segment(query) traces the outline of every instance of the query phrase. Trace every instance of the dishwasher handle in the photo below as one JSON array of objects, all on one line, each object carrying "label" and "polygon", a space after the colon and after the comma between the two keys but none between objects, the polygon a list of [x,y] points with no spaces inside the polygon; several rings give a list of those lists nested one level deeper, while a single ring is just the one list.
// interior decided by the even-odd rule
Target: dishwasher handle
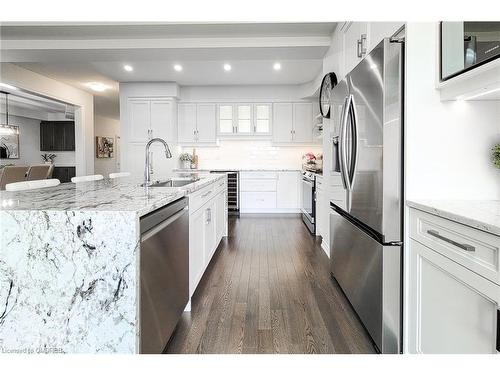
[{"label": "dishwasher handle", "polygon": [[144,233],[141,236],[141,242],[143,242],[155,235],[166,227],[174,222],[180,218],[188,209],[188,207],[186,206],[176,213]]}]

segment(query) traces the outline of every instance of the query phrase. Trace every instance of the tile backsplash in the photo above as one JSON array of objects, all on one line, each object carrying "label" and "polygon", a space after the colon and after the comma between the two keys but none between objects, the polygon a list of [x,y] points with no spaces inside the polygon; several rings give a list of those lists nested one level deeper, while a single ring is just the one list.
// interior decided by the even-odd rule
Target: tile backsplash
[{"label": "tile backsplash", "polygon": [[[276,146],[269,140],[221,140],[218,147],[196,147],[196,152],[199,158],[199,168],[204,169],[259,168],[283,168],[300,169],[302,164],[302,155],[308,152],[318,154],[322,152],[321,146]],[[182,147],[182,152],[192,153],[193,147]]]}]

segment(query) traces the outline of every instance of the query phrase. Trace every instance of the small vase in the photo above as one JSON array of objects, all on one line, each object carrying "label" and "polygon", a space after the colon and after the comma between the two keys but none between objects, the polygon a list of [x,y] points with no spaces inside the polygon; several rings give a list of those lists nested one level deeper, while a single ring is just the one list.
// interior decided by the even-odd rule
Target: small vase
[{"label": "small vase", "polygon": [[191,162],[189,161],[182,161],[182,169],[190,169],[191,167]]}]

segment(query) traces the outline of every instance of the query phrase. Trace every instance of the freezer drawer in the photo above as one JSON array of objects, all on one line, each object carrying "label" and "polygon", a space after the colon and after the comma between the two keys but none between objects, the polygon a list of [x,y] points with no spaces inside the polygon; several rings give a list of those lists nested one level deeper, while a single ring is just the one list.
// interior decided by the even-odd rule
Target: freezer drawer
[{"label": "freezer drawer", "polygon": [[401,353],[401,246],[386,246],[380,243],[335,211],[331,209],[330,218],[330,233],[331,243],[330,254],[332,274],[339,284],[380,351],[384,353]]}]

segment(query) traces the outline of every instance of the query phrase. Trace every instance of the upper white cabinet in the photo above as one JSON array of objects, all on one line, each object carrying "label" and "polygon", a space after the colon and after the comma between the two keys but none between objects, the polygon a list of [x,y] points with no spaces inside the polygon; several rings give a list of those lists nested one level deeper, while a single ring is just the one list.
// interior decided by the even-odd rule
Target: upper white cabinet
[{"label": "upper white cabinet", "polygon": [[345,72],[350,72],[366,54],[367,50],[367,41],[368,23],[364,22],[347,22],[342,29],[343,33],[344,59]]},{"label": "upper white cabinet", "polygon": [[346,22],[339,26],[335,32],[332,39],[333,43],[325,62],[324,73],[332,71],[336,73],[339,80],[343,78],[348,73],[384,38],[390,37],[404,25],[404,22]]},{"label": "upper white cabinet", "polygon": [[145,100],[131,99],[129,101],[130,125],[130,140],[133,142],[147,142],[150,135],[150,100]]},{"label": "upper white cabinet", "polygon": [[180,103],[178,106],[178,131],[179,143],[216,143],[216,105],[209,103],[195,104],[197,103]]},{"label": "upper white cabinet", "polygon": [[293,103],[273,103],[273,141],[278,143],[287,142],[292,142],[293,138]]},{"label": "upper white cabinet", "polygon": [[197,104],[197,141],[205,143],[214,143],[216,140],[216,104]]},{"label": "upper white cabinet", "polygon": [[313,115],[313,107],[312,103],[307,103],[275,103],[273,106],[273,141],[277,143],[312,143],[313,137],[313,126],[314,122]]},{"label": "upper white cabinet", "polygon": [[172,131],[172,114],[173,110],[171,101],[158,99],[144,99],[129,99],[130,129],[130,142],[146,142],[150,139],[155,137],[164,138],[167,142],[172,141],[173,132]]},{"label": "upper white cabinet", "polygon": [[271,118],[272,108],[271,104],[254,104],[254,134],[271,134]]},{"label": "upper white cabinet", "polygon": [[239,135],[269,135],[271,132],[271,104],[267,103],[258,104],[238,103],[233,104],[218,104],[218,132],[220,136]]},{"label": "upper white cabinet", "polygon": [[312,143],[313,127],[314,123],[313,114],[313,107],[312,103],[293,103],[293,141],[300,143]]}]

